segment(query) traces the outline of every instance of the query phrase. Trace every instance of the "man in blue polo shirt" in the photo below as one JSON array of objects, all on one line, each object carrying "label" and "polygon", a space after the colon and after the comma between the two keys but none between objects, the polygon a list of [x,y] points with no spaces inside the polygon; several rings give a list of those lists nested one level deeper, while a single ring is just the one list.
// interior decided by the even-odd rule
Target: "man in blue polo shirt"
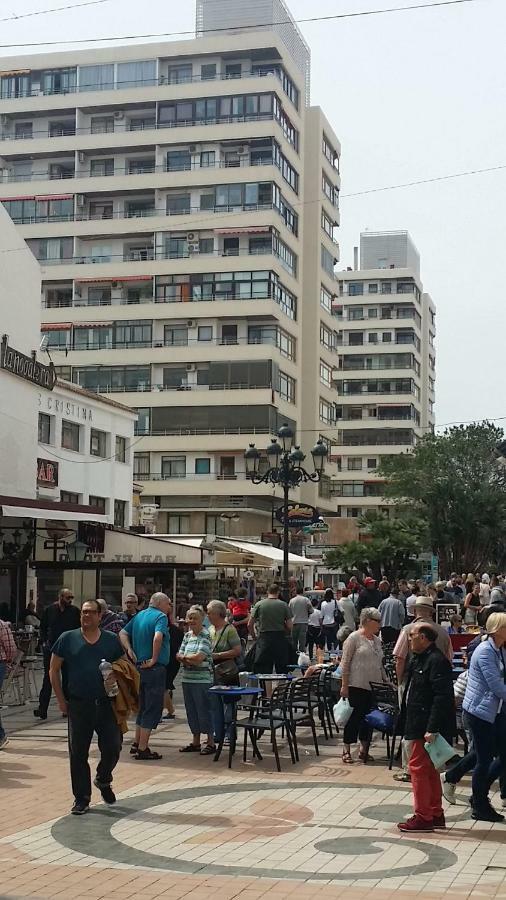
[{"label": "man in blue polo shirt", "polygon": [[121,631],[119,635],[121,643],[132,662],[137,663],[140,673],[140,687],[139,710],[136,722],[136,734],[130,752],[138,760],[157,760],[162,758],[160,754],[150,750],[149,741],[152,730],[156,728],[162,716],[166,677],[166,667],[169,662],[169,633],[167,616],[172,602],[165,593],[157,592],[152,595],[148,608],[140,612],[129,621]]}]

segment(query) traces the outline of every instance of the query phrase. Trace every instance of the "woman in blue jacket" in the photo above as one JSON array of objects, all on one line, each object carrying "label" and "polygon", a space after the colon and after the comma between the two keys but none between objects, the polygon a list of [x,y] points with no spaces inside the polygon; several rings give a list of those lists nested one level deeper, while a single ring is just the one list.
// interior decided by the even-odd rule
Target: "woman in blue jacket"
[{"label": "woman in blue jacket", "polygon": [[488,796],[491,785],[497,774],[497,768],[490,769],[495,756],[499,758],[502,777],[506,774],[506,654],[504,648],[506,641],[506,612],[497,612],[489,616],[486,624],[487,636],[473,653],[470,665],[468,680],[463,706],[468,715],[468,720],[473,739],[473,745],[477,758],[472,780],[472,819],[493,822],[502,822],[505,818],[492,807]]}]

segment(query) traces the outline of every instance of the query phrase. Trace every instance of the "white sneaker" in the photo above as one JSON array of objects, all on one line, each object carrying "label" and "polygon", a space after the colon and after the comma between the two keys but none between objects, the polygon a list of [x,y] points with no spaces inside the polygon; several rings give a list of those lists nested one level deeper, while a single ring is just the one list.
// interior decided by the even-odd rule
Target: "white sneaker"
[{"label": "white sneaker", "polygon": [[445,799],[452,805],[456,805],[455,792],[456,794],[456,785],[450,783],[446,781],[446,776],[443,772],[440,777],[441,781],[442,793]]}]

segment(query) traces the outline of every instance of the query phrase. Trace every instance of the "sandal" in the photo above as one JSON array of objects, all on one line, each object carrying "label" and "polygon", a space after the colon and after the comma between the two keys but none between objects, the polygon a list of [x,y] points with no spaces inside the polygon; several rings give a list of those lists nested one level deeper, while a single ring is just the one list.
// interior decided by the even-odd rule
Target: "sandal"
[{"label": "sandal", "polygon": [[204,756],[214,754],[216,753],[216,746],[206,744],[200,751],[200,755]]},{"label": "sandal", "polygon": [[138,750],[138,744],[134,742],[131,746],[129,751],[131,755],[133,755],[137,754]]},{"label": "sandal", "polygon": [[138,750],[135,757],[136,760],[143,760],[154,761],[162,759],[162,755],[154,751],[151,751],[149,747],[144,750]]},{"label": "sandal", "polygon": [[184,753],[199,752],[200,754],[200,745],[189,744],[184,747],[179,749],[179,752]]},{"label": "sandal", "polygon": [[348,751],[343,751],[342,756],[342,762],[346,764],[352,764],[355,762],[352,758],[351,753]]},{"label": "sandal", "polygon": [[409,773],[407,772],[401,772],[403,773],[398,773],[393,775],[393,779],[398,782],[407,783],[411,783],[411,777]]},{"label": "sandal", "polygon": [[374,758],[370,755],[368,753],[364,754],[360,752],[357,758],[365,764],[372,762],[374,762]]}]

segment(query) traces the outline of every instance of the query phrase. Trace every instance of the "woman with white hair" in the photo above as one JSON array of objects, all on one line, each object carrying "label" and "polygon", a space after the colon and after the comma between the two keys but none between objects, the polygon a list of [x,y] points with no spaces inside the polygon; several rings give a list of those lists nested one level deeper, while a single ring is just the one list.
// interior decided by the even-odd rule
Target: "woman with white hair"
[{"label": "woman with white hair", "polygon": [[353,711],[344,729],[342,761],[346,764],[352,764],[351,745],[357,742],[357,736],[360,741],[359,759],[365,763],[373,761],[368,752],[372,736],[372,729],[364,723],[364,718],[373,706],[370,682],[387,682],[387,678],[383,665],[383,651],[379,633],[381,625],[381,615],[376,608],[366,608],[361,611],[359,629],[350,635],[344,643],[341,665],[342,678],[341,697],[348,699]]},{"label": "woman with white hair", "polygon": [[504,779],[506,775],[506,654],[504,648],[506,644],[506,612],[494,612],[488,617],[486,625],[487,636],[473,652],[470,663],[467,687],[463,705],[473,740],[473,747],[477,758],[472,777],[472,818],[479,821],[496,822],[504,821],[504,816],[500,814],[492,807],[489,797],[490,788],[496,774],[491,768],[495,754],[499,757],[500,769],[500,776]]},{"label": "woman with white hair", "polygon": [[[212,666],[212,649],[208,630],[203,627],[205,613],[202,607],[194,605],[190,607],[186,615],[186,621],[189,627],[183,639],[180,650],[176,657],[183,667],[182,680],[183,694],[189,727],[192,734],[192,742],[179,750],[184,753],[198,752],[202,755],[211,755],[215,750],[210,709],[209,689],[213,683]],[[206,743],[201,747],[201,735],[205,735]]]}]

